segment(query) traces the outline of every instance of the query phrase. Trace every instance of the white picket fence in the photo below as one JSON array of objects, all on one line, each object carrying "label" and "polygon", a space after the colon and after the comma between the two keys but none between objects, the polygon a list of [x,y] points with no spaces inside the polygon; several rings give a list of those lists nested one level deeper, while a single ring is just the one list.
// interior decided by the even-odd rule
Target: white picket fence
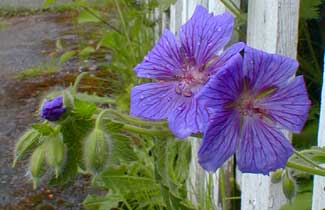
[{"label": "white picket fence", "polygon": [[[247,44],[252,47],[272,53],[277,53],[291,57],[296,59],[297,53],[299,10],[299,0],[248,0],[247,33]],[[241,210],[279,210],[280,207],[287,202],[282,191],[281,184],[272,184],[269,176],[250,174],[242,174],[237,170],[236,180],[241,189]],[[168,11],[161,14],[157,8],[153,15],[155,19],[160,18],[162,24],[155,28],[157,40],[163,28],[169,28],[172,32],[176,34],[181,25],[187,21],[192,15],[197,4],[203,5],[211,12],[218,14],[226,11],[226,8],[220,0],[177,0],[175,4],[170,7]],[[195,204],[199,203],[197,194],[206,191],[207,181],[212,178],[212,196],[215,209],[222,209],[219,200],[218,171],[209,177],[209,174],[203,171],[197,163],[197,158],[196,156],[199,145],[199,139],[192,139],[192,161],[190,167],[190,177],[188,181],[188,186],[190,190],[188,197]],[[312,210],[321,210],[325,209],[325,177],[315,176]],[[320,127],[318,137],[319,146],[325,146],[325,104],[322,103],[320,121]],[[325,83],[324,81],[322,97],[325,101]],[[232,0],[239,8],[240,6],[240,0]],[[288,137],[291,134],[287,133]]]}]

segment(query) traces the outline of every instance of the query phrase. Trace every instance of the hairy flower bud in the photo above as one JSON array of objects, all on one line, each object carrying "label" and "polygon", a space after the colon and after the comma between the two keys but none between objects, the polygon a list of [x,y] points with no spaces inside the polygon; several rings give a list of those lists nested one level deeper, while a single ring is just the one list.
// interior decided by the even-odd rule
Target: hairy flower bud
[{"label": "hairy flower bud", "polygon": [[296,190],[296,186],[294,181],[293,178],[288,175],[288,173],[285,173],[285,174],[282,181],[282,189],[284,194],[289,201],[291,201],[291,199],[295,196]]},{"label": "hairy flower bud", "polygon": [[74,99],[69,90],[65,90],[67,91],[64,91],[63,96],[63,102],[64,106],[68,111],[72,109],[73,109],[74,105]]},{"label": "hairy flower bud", "polygon": [[41,114],[40,114],[43,119],[46,119],[50,121],[57,121],[66,111],[66,109],[63,104],[63,97],[61,96],[57,96],[51,99],[50,100],[46,99],[41,108]]},{"label": "hairy flower bud", "polygon": [[45,149],[44,145],[40,145],[42,146],[37,147],[33,153],[30,160],[30,164],[29,169],[33,178],[34,182],[34,188],[38,187],[37,186],[38,181],[39,177],[41,177],[44,171],[43,167],[45,159]]},{"label": "hairy flower bud", "polygon": [[62,166],[64,162],[65,154],[65,146],[62,139],[62,135],[61,134],[57,134],[55,135],[49,136],[46,147],[46,159],[49,165],[55,168],[56,177],[58,177],[60,169]]},{"label": "hairy flower bud", "polygon": [[84,157],[86,166],[89,171],[96,174],[101,172],[107,165],[109,157],[111,142],[109,134],[105,133],[102,129],[96,128],[89,134],[85,142],[84,149]]},{"label": "hairy flower bud", "polygon": [[274,184],[279,183],[281,181],[283,173],[283,169],[280,169],[276,170],[276,171],[272,173],[271,178],[271,182]]},{"label": "hairy flower bud", "polygon": [[16,164],[16,162],[22,158],[28,150],[30,150],[33,146],[37,144],[39,140],[40,134],[39,132],[33,129],[30,129],[22,135],[16,144],[15,149],[15,158],[13,164],[13,168]]}]

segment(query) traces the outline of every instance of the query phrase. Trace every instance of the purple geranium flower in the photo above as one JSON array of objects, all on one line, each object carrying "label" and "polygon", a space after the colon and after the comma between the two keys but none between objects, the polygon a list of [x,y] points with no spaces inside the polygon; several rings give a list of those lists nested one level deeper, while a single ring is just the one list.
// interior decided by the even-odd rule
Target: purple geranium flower
[{"label": "purple geranium flower", "polygon": [[208,13],[206,9],[201,6],[197,6],[191,19],[185,24],[181,28],[179,32],[179,41],[170,31],[165,30],[162,36],[156,45],[147,55],[141,63],[135,67],[135,71],[139,77],[152,78],[155,82],[140,85],[133,88],[131,94],[131,115],[146,119],[155,120],[168,119],[170,129],[177,137],[182,138],[186,137],[192,133],[196,133],[203,130],[203,124],[207,117],[207,113],[203,106],[198,103],[197,97],[201,91],[202,87],[206,84],[210,76],[226,66],[231,57],[243,49],[244,43],[235,44],[219,56],[216,54],[230,39],[232,32],[234,21],[233,17],[230,13],[226,13],[216,16]]},{"label": "purple geranium flower", "polygon": [[287,161],[293,152],[293,147],[281,131],[281,129],[286,129],[295,133],[300,132],[307,118],[310,103],[302,75],[293,78],[299,64],[295,60],[279,55],[266,53],[246,46],[243,60],[241,56],[237,55],[231,60],[233,63],[232,68],[225,68],[223,72],[211,78],[201,96],[201,101],[205,101],[211,116],[198,153],[199,162],[203,168],[209,171],[215,171],[232,155],[236,153],[237,162],[239,169],[243,172],[268,174],[271,171],[285,167]]},{"label": "purple geranium flower", "polygon": [[54,121],[58,120],[61,116],[63,114],[66,112],[66,108],[63,107],[63,97],[61,96],[57,96],[50,100],[46,99],[41,108],[41,112],[40,116],[44,119],[46,119],[50,121]]}]

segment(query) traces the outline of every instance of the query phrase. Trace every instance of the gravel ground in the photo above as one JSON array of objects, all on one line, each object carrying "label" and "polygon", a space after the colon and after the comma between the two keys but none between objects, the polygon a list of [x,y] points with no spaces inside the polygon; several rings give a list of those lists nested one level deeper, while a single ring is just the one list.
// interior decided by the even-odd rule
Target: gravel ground
[{"label": "gravel ground", "polygon": [[[89,177],[79,177],[77,182],[66,187],[53,187],[49,188],[44,185],[39,187],[35,192],[32,188],[31,180],[26,169],[27,161],[21,161],[15,168],[11,168],[14,146],[17,139],[31,123],[38,120],[36,112],[39,104],[40,98],[48,89],[55,88],[60,88],[61,85],[67,85],[73,80],[73,76],[67,71],[63,71],[53,76],[46,76],[35,79],[30,79],[23,81],[13,80],[12,75],[31,66],[36,66],[49,60],[48,53],[54,49],[55,41],[58,37],[67,40],[75,38],[73,34],[66,32],[71,32],[73,28],[69,14],[43,14],[34,16],[20,17],[16,17],[4,20],[7,26],[0,30],[0,146],[0,209],[9,210],[50,209],[83,209],[80,204],[87,194],[93,190],[89,187]],[[25,1],[13,1],[9,1],[20,3]]]}]

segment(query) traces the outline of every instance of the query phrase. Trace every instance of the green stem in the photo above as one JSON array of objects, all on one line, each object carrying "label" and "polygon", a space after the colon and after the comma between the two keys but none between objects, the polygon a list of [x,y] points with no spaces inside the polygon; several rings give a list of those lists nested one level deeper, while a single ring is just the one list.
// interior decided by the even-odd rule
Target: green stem
[{"label": "green stem", "polygon": [[108,22],[99,16],[91,10],[88,8],[84,6],[81,6],[82,8],[97,19],[108,26],[109,27],[115,31],[121,34],[121,31],[119,30]]},{"label": "green stem", "polygon": [[107,109],[108,113],[114,115],[116,117],[132,124],[135,124],[141,126],[167,126],[167,122],[165,121],[147,121],[124,114],[118,111],[111,109]]},{"label": "green stem", "polygon": [[226,197],[225,200],[238,200],[242,198],[239,196],[234,196],[232,197]]},{"label": "green stem", "polygon": [[83,73],[79,74],[75,81],[75,82],[72,88],[72,93],[75,94],[77,93],[78,86],[80,82],[85,76],[89,74],[88,72],[81,72]]},{"label": "green stem", "polygon": [[96,120],[95,127],[97,129],[99,129],[102,121],[102,117],[103,119],[104,114],[108,113],[108,110],[102,110],[99,114]]},{"label": "green stem", "polygon": [[227,9],[233,13],[236,17],[240,17],[240,13],[237,11],[235,10],[237,9],[233,8],[233,6],[229,4],[229,3],[224,0],[221,0],[221,2],[225,5]]},{"label": "green stem", "polygon": [[143,134],[153,136],[158,136],[171,137],[175,136],[168,130],[164,130],[164,129],[159,130],[155,129],[150,129],[138,127],[132,125],[124,124],[123,127],[126,130],[140,134]]},{"label": "green stem", "polygon": [[135,55],[133,47],[131,44],[131,40],[128,32],[127,27],[123,14],[121,10],[118,2],[116,1],[118,0],[114,0],[115,5],[119,15],[122,25],[124,33],[127,39],[128,44],[131,50],[131,54],[134,61],[136,61],[135,57],[133,56]]},{"label": "green stem", "polygon": [[312,160],[305,156],[299,152],[295,150],[294,149],[294,154],[298,157],[305,161],[306,162],[317,168],[324,170],[324,168],[319,165]]},{"label": "green stem", "polygon": [[325,176],[325,170],[322,170],[311,167],[304,165],[296,163],[292,161],[288,161],[286,166],[290,168],[298,170],[312,174],[316,175]]},{"label": "green stem", "polygon": [[227,210],[226,196],[225,183],[224,169],[221,167],[219,170],[219,180],[221,199],[222,208],[223,210]]}]

